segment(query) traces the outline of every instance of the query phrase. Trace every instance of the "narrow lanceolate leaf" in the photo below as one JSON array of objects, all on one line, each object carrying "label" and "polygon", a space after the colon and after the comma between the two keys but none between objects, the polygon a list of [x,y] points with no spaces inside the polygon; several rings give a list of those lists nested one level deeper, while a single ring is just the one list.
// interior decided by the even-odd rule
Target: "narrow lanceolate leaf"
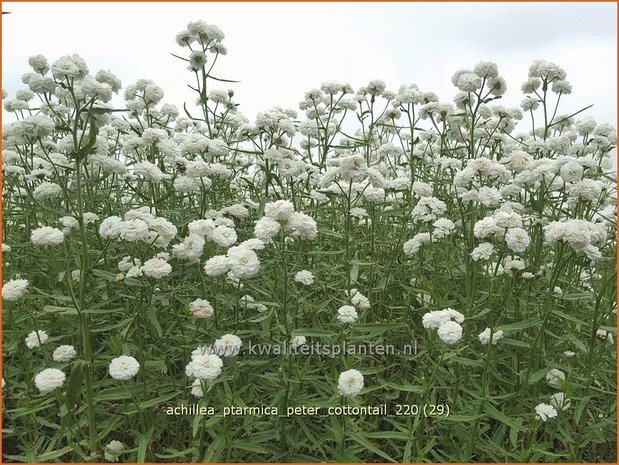
[{"label": "narrow lanceolate leaf", "polygon": [[67,385],[66,396],[66,406],[71,410],[77,403],[81,394],[83,393],[82,384],[83,386],[84,373],[89,363],[84,360],[79,359],[73,361],[73,364]]}]

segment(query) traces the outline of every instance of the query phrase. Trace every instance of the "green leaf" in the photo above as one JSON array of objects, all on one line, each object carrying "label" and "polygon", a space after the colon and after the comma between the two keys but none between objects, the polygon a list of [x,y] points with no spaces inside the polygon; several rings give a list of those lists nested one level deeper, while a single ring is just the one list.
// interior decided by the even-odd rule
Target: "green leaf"
[{"label": "green leaf", "polygon": [[73,451],[73,447],[68,446],[67,447],[42,454],[37,457],[37,462],[44,462],[53,460],[58,458],[68,453]]},{"label": "green leaf", "polygon": [[202,461],[206,463],[213,462],[218,462],[224,450],[226,439],[226,435],[219,435],[210,445],[206,451]]},{"label": "green leaf", "polygon": [[525,329],[537,326],[541,323],[541,318],[532,318],[522,321],[506,325],[501,325],[497,327],[497,330],[510,331]]},{"label": "green leaf", "polygon": [[528,381],[529,384],[535,383],[541,380],[548,372],[548,368],[543,368],[530,375]]},{"label": "green leaf", "polygon": [[402,328],[405,325],[398,323],[368,323],[366,324],[356,324],[352,326],[352,332],[382,333],[392,329]]},{"label": "green leaf", "polygon": [[156,307],[151,307],[146,314],[147,317],[153,326],[156,332],[158,337],[160,338],[163,336],[163,332],[157,317],[157,311]]},{"label": "green leaf", "polygon": [[77,404],[81,391],[85,370],[88,365],[88,363],[84,360],[79,359],[74,361],[72,369],[68,381],[65,400],[67,408],[70,410]]},{"label": "green leaf", "polygon": [[334,332],[324,330],[308,328],[300,328],[293,330],[292,334],[295,336],[323,337],[331,337],[336,336]]},{"label": "green leaf", "polygon": [[350,432],[349,437],[361,445],[368,450],[373,452],[383,458],[391,462],[397,462],[397,461],[359,434],[355,432]]},{"label": "green leaf", "polygon": [[262,454],[269,454],[270,451],[261,446],[243,441],[244,442],[236,441],[231,444],[231,448]]},{"label": "green leaf", "polygon": [[68,314],[77,315],[78,313],[76,308],[68,307],[63,307],[48,305],[47,305],[43,307],[43,312],[47,313],[64,314]]},{"label": "green leaf", "polygon": [[96,269],[92,269],[91,271],[95,276],[100,277],[112,282],[116,280],[116,278],[117,274],[107,271]]},{"label": "green leaf", "polygon": [[508,417],[503,413],[498,410],[491,404],[487,403],[485,406],[485,410],[491,418],[495,419],[511,428],[519,430],[520,428],[520,422],[513,420]]}]

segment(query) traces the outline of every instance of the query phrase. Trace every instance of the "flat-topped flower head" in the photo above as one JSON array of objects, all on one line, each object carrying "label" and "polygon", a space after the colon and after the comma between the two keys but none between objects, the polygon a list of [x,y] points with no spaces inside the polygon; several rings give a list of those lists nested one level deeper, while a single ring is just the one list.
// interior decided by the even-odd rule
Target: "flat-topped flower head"
[{"label": "flat-topped flower head", "polygon": [[203,319],[210,318],[214,314],[214,310],[208,300],[202,299],[197,299],[189,304],[189,310],[192,316],[199,319]]},{"label": "flat-topped flower head", "polygon": [[27,292],[29,282],[25,279],[13,279],[3,284],[2,289],[2,300],[10,301],[14,301],[24,296]]},{"label": "flat-topped flower head", "polygon": [[211,381],[217,378],[221,373],[223,365],[223,362],[219,356],[214,354],[207,354],[203,355],[194,356],[187,366],[185,371],[187,376],[194,377],[199,380],[204,380]]},{"label": "flat-topped flower head", "polygon": [[294,278],[296,282],[309,286],[313,284],[314,280],[314,276],[310,271],[306,270],[301,270],[295,274],[295,278]]},{"label": "flat-topped flower head", "polygon": [[62,345],[54,350],[52,357],[54,361],[59,362],[66,362],[70,361],[77,355],[77,351],[75,349],[72,345]]},{"label": "flat-topped flower head", "polygon": [[238,355],[240,351],[242,344],[242,340],[238,336],[231,334],[227,334],[216,340],[213,346],[214,352],[219,355],[225,357],[232,357]]},{"label": "flat-topped flower head", "polygon": [[544,423],[545,422],[550,419],[557,417],[557,410],[551,405],[543,403],[539,403],[535,408],[536,416],[537,419],[541,419]]},{"label": "flat-topped flower head", "polygon": [[36,375],[34,381],[37,388],[42,394],[46,394],[51,392],[57,389],[62,386],[67,376],[61,370],[53,368],[49,368],[42,371]]},{"label": "flat-topped flower head", "polygon": [[123,443],[117,440],[111,440],[107,445],[105,449],[104,456],[104,460],[111,462],[117,462],[121,453],[125,447]]},{"label": "flat-topped flower head", "polygon": [[40,331],[34,331],[28,334],[25,340],[26,346],[30,349],[34,348],[39,346],[47,341],[49,337],[46,331],[38,330]]},{"label": "flat-topped flower head", "polygon": [[354,397],[360,393],[364,386],[364,378],[360,371],[353,369],[351,369],[341,373],[338,380],[338,391],[340,395],[348,397]]},{"label": "flat-topped flower head", "polygon": [[43,226],[32,231],[31,235],[31,239],[32,243],[36,246],[50,246],[59,245],[64,242],[64,235],[62,231],[56,228],[48,226]]},{"label": "flat-topped flower head", "polygon": [[358,316],[357,312],[354,306],[348,305],[344,305],[338,309],[338,313],[337,318],[340,322],[345,323],[353,323],[357,320]]},{"label": "flat-topped flower head", "polygon": [[112,360],[109,365],[108,369],[111,377],[118,380],[128,380],[136,376],[139,370],[140,366],[139,362],[133,357],[123,355]]}]

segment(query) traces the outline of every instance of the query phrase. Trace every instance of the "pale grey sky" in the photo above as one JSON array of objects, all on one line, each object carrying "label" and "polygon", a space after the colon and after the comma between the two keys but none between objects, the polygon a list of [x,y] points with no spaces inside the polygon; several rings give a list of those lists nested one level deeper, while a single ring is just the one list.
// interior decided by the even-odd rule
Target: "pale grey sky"
[{"label": "pale grey sky", "polygon": [[186,86],[193,79],[184,64],[169,54],[184,52],[174,41],[175,35],[191,21],[200,19],[218,26],[225,32],[228,55],[220,58],[214,74],[219,77],[240,80],[239,84],[223,84],[214,88],[234,88],[241,110],[252,120],[256,113],[274,106],[297,107],[305,92],[327,80],[348,81],[356,88],[375,78],[383,79],[393,91],[404,83],[417,83],[422,90],[436,92],[442,101],[451,100],[456,92],[449,79],[457,69],[471,67],[480,60],[494,61],[507,81],[508,91],[501,104],[516,105],[523,99],[520,89],[533,59],[546,59],[564,67],[574,92],[563,99],[560,113],[574,112],[592,103],[594,107],[585,114],[616,126],[617,57],[616,42],[616,3],[577,3],[171,3],[27,3],[3,2],[3,10],[13,12],[2,17],[2,54],[3,88],[12,95],[21,87],[20,76],[30,70],[26,59],[41,52],[52,62],[63,55],[77,53],[86,60],[93,75],[100,68],[111,69],[122,81],[124,87],[140,78],[149,78],[158,83],[166,93],[164,100],[182,107],[182,101],[193,102],[194,97]]}]

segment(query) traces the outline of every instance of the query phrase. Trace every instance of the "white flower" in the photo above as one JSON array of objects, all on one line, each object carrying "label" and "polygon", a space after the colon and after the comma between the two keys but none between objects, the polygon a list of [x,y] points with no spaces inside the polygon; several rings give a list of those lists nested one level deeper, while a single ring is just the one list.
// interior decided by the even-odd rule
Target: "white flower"
[{"label": "white flower", "polygon": [[568,183],[571,182],[576,182],[581,180],[583,175],[583,166],[579,163],[575,161],[569,161],[562,165],[560,169],[560,175],[564,182]]},{"label": "white flower", "polygon": [[293,204],[289,201],[285,200],[279,200],[274,202],[270,202],[265,205],[264,211],[264,215],[277,221],[284,222],[288,221],[294,212],[294,208]]},{"label": "white flower", "polygon": [[306,337],[302,336],[293,336],[290,341],[290,346],[293,348],[297,348],[301,346],[306,344]]},{"label": "white flower", "polygon": [[17,300],[22,297],[26,294],[29,282],[25,279],[15,279],[7,282],[3,284],[2,289],[2,300],[11,301]]},{"label": "white flower", "polygon": [[227,251],[228,265],[231,273],[238,278],[249,278],[257,275],[260,269],[260,262],[257,255],[253,250],[243,247],[237,246],[239,247],[232,247]]},{"label": "white flower", "polygon": [[148,259],[140,269],[145,276],[154,278],[159,279],[164,277],[168,275],[172,272],[172,268],[170,264],[164,259],[155,257],[155,258]]},{"label": "white flower", "polygon": [[45,226],[36,229],[31,232],[31,240],[34,245],[38,246],[59,245],[63,243],[64,239],[64,235],[61,230],[49,226]]},{"label": "white flower", "polygon": [[344,396],[353,397],[357,395],[363,389],[364,385],[364,377],[358,370],[352,369],[341,373],[338,380],[338,391],[340,395]]},{"label": "white flower", "polygon": [[212,381],[220,375],[223,366],[223,362],[219,356],[212,354],[207,354],[203,355],[198,355],[192,358],[192,359],[186,367],[185,371],[187,376],[192,376],[199,380],[203,379]]},{"label": "white flower", "polygon": [[36,386],[42,394],[45,394],[51,392],[60,387],[61,387],[65,380],[66,376],[61,370],[53,368],[49,368],[42,371],[36,375],[34,381]]},{"label": "white flower", "polygon": [[53,353],[53,360],[57,362],[67,362],[72,360],[77,354],[75,348],[71,345],[60,345]]},{"label": "white flower", "polygon": [[229,247],[234,244],[237,240],[237,235],[234,229],[224,225],[220,225],[215,228],[211,234],[211,240],[217,244],[223,247]]},{"label": "white flower", "polygon": [[228,272],[230,268],[228,257],[221,255],[217,255],[207,260],[204,266],[204,271],[207,276],[216,277],[224,274]]},{"label": "white flower", "polygon": [[26,346],[30,349],[37,347],[46,342],[49,337],[45,331],[34,331],[28,334],[28,335],[25,339]]},{"label": "white flower", "polygon": [[575,352],[571,351],[567,350],[569,351],[564,351],[563,354],[566,358],[571,358],[576,355]]},{"label": "white flower", "polygon": [[90,212],[86,212],[83,214],[83,218],[84,224],[89,225],[87,224],[92,224],[99,220],[99,216],[94,213]]},{"label": "white flower", "polygon": [[99,227],[99,233],[101,237],[106,238],[113,239],[118,238],[120,233],[122,225],[121,226],[122,221],[120,217],[116,216],[112,216],[104,219],[101,223]]},{"label": "white flower", "polygon": [[358,180],[363,178],[367,175],[368,167],[362,155],[357,154],[341,158],[340,163],[339,169],[343,179],[347,181],[352,180]]},{"label": "white flower", "polygon": [[351,289],[350,293],[351,297],[351,303],[356,307],[360,309],[365,310],[369,309],[371,305],[370,304],[369,299],[362,294],[356,289]]},{"label": "white flower", "polygon": [[202,299],[197,299],[189,304],[189,310],[192,315],[196,318],[201,319],[205,319],[210,317],[214,314],[214,310],[208,300]]},{"label": "white flower", "polygon": [[143,273],[141,267],[137,266],[133,266],[127,271],[126,276],[126,278],[137,278],[143,275]]},{"label": "white flower", "polygon": [[512,275],[516,272],[524,269],[525,265],[524,261],[520,258],[515,258],[512,260],[506,260],[503,265],[505,273],[506,273],[511,276]]},{"label": "white flower", "polygon": [[183,241],[182,243],[173,246],[173,253],[175,257],[188,260],[199,260],[203,252],[206,241],[204,237],[200,234],[190,233]]},{"label": "white flower", "polygon": [[43,182],[34,190],[32,194],[36,201],[42,201],[51,199],[55,198],[62,192],[62,188],[58,185],[54,183],[47,182]]},{"label": "white flower", "polygon": [[231,357],[235,356],[239,354],[242,343],[241,339],[237,335],[227,334],[216,340],[213,346],[215,353],[224,357]]},{"label": "white flower", "polygon": [[447,206],[445,203],[437,198],[429,196],[421,198],[411,212],[412,220],[424,222],[431,222],[435,221],[446,212]]},{"label": "white flower", "polygon": [[614,342],[613,334],[601,328],[596,331],[596,336],[600,339],[605,341],[607,346],[608,345],[612,345]]},{"label": "white flower", "polygon": [[119,458],[120,452],[124,449],[124,445],[121,441],[113,440],[107,444],[106,449],[107,449],[104,453],[104,459],[110,462],[117,462]]},{"label": "white flower", "polygon": [[506,231],[505,240],[508,247],[512,250],[516,252],[522,252],[529,246],[530,242],[530,238],[528,234],[524,229],[520,228],[511,228]]},{"label": "white flower", "polygon": [[2,248],[1,246],[2,253],[7,253],[11,251],[11,247],[8,244],[2,243]]},{"label": "white flower", "polygon": [[127,380],[132,378],[136,376],[139,370],[140,366],[139,362],[133,357],[123,355],[112,360],[109,365],[109,372],[111,377],[118,380]]},{"label": "white flower", "polygon": [[421,232],[423,233],[418,233],[411,239],[407,241],[403,244],[403,250],[406,255],[410,256],[418,252],[422,245],[431,241],[431,237],[429,233],[425,232]]},{"label": "white flower", "polygon": [[203,392],[202,383],[200,379],[195,379],[193,383],[192,384],[191,394],[195,397],[200,398],[202,398],[204,394]]},{"label": "white flower", "polygon": [[565,399],[565,393],[560,392],[553,394],[550,398],[550,404],[558,410],[564,411],[569,409],[571,405],[570,399]]},{"label": "white flower", "polygon": [[139,176],[142,176],[145,180],[150,181],[154,183],[160,183],[164,179],[168,179],[170,176],[164,173],[155,165],[147,161],[143,161],[134,164],[134,173]]},{"label": "white flower", "polygon": [[549,386],[556,388],[561,388],[562,381],[565,381],[566,377],[565,373],[562,371],[554,368],[548,371],[546,376],[546,380]]},{"label": "white flower", "polygon": [[147,223],[141,219],[137,218],[133,218],[128,220],[119,222],[117,225],[119,232],[119,237],[123,240],[130,242],[144,241],[149,238],[149,229]]},{"label": "white flower", "polygon": [[459,324],[463,323],[465,318],[463,314],[451,308],[441,310],[428,312],[423,315],[422,320],[422,325],[427,329],[438,329],[443,323],[448,322],[452,320]]},{"label": "white flower", "polygon": [[270,242],[271,238],[279,233],[281,228],[281,224],[272,218],[265,216],[257,221],[254,228],[254,235],[259,239],[266,243]]},{"label": "white flower", "polygon": [[337,318],[340,322],[345,323],[353,323],[357,320],[358,316],[355,307],[348,305],[344,305],[338,309],[338,314]]},{"label": "white flower", "polygon": [[79,222],[75,217],[69,216],[65,216],[59,219],[59,221],[63,227],[62,233],[66,235],[70,234],[72,230],[80,228],[79,227]]},{"label": "white flower", "polygon": [[265,243],[261,240],[257,238],[252,238],[247,240],[240,243],[239,246],[253,250],[263,250],[265,247]]},{"label": "white flower", "polygon": [[303,270],[296,273],[294,280],[299,283],[309,286],[314,283],[314,278],[313,274],[309,271],[305,270]]},{"label": "white flower", "polygon": [[213,232],[216,227],[212,219],[208,218],[209,219],[203,219],[195,220],[189,223],[188,227],[190,234],[196,234],[202,236],[209,236]]},{"label": "white flower", "polygon": [[462,337],[462,328],[459,324],[454,321],[448,321],[441,324],[437,330],[437,334],[442,341],[449,345],[457,343]]},{"label": "white flower", "polygon": [[300,212],[294,212],[290,217],[288,222],[286,224],[286,229],[291,231],[291,236],[299,238],[301,240],[314,240],[317,235],[317,226],[315,220],[310,216]]},{"label": "white flower", "polygon": [[492,235],[499,233],[501,233],[503,229],[497,223],[496,219],[490,216],[489,216],[477,221],[474,225],[474,236],[478,238],[483,239]]},{"label": "white flower", "polygon": [[451,233],[455,227],[454,223],[450,220],[446,218],[440,218],[433,223],[434,230],[433,231],[433,236],[438,239],[445,237],[451,234]]},{"label": "white flower", "polygon": [[536,418],[541,420],[545,422],[550,418],[557,418],[557,411],[552,405],[541,403],[535,407],[536,414]]},{"label": "white flower", "polygon": [[486,328],[483,332],[479,334],[479,339],[482,345],[487,345],[490,341],[494,345],[502,338],[504,334],[502,330],[497,330],[492,333],[490,328]]},{"label": "white flower", "polygon": [[477,247],[471,252],[471,256],[474,261],[485,260],[489,259],[493,252],[494,248],[492,244],[486,242],[481,244]]}]

